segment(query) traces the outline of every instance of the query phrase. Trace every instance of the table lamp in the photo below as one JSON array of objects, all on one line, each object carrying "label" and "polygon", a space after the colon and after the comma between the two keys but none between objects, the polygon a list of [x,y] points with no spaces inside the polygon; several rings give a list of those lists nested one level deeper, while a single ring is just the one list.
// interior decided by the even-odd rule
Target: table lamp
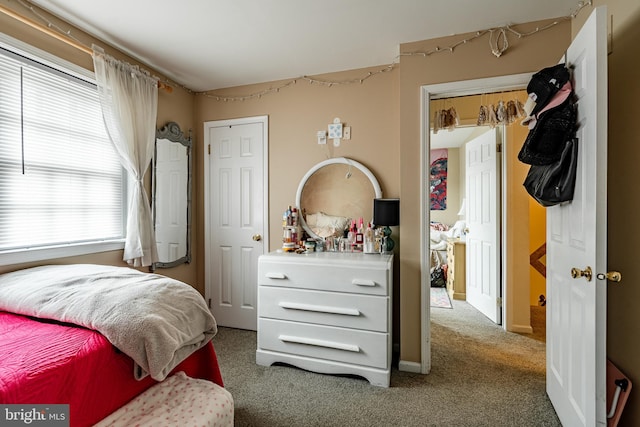
[{"label": "table lamp", "polygon": [[374,199],[373,210],[373,223],[377,226],[384,226],[383,233],[385,237],[384,241],[383,250],[385,252],[391,252],[395,245],[394,241],[391,238],[391,230],[388,226],[395,226],[399,225],[399,199]]},{"label": "table lamp", "polygon": [[465,217],[466,213],[466,198],[463,198],[459,212],[458,211],[457,215],[463,218]]}]

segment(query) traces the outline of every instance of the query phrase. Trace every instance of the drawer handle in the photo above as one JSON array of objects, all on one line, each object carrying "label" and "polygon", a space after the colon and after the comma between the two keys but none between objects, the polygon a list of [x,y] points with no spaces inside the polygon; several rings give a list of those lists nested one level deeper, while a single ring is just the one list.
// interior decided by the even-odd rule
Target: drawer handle
[{"label": "drawer handle", "polygon": [[301,344],[316,346],[341,350],[353,352],[360,352],[360,347],[356,345],[340,343],[339,342],[327,341],[317,339],[302,337],[298,337],[285,335],[281,335],[278,337],[281,341],[285,342]]},{"label": "drawer handle", "polygon": [[284,273],[268,272],[265,276],[270,279],[275,279],[282,280],[287,278],[287,277]]},{"label": "drawer handle", "polygon": [[345,315],[354,316],[359,316],[361,312],[357,309],[353,308],[347,308],[315,305],[298,303],[290,302],[280,302],[279,306],[286,309],[298,310],[325,313]]},{"label": "drawer handle", "polygon": [[363,286],[372,287],[376,286],[376,285],[375,281],[371,280],[361,279],[357,279],[357,278],[352,280],[352,284],[354,284],[358,286]]}]

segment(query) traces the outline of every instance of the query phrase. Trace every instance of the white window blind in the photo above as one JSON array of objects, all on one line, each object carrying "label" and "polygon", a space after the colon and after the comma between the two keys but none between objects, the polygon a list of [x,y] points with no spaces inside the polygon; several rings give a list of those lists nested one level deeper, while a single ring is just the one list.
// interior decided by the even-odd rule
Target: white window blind
[{"label": "white window blind", "polygon": [[124,171],[106,133],[95,86],[63,72],[0,48],[0,251],[24,250],[118,239],[123,239],[125,234],[126,179]]}]

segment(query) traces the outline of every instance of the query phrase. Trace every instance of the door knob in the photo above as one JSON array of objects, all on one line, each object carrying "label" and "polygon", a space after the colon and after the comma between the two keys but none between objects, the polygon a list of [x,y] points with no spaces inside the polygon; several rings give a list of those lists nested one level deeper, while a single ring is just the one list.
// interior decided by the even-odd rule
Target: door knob
[{"label": "door knob", "polygon": [[252,236],[252,239],[255,241],[260,241],[262,238],[260,234],[256,234]]},{"label": "door knob", "polygon": [[597,279],[602,280],[608,280],[614,282],[620,282],[622,277],[620,272],[616,271],[612,271],[610,272],[597,274]]},{"label": "door knob", "polygon": [[571,277],[575,279],[582,277],[584,277],[587,281],[591,282],[593,274],[591,267],[587,266],[584,271],[575,267],[571,269]]}]

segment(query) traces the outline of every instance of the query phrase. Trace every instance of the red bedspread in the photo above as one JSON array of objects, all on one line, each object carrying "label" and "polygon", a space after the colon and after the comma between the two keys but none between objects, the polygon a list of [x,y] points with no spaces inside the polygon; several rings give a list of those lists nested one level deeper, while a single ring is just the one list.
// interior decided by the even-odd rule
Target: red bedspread
[{"label": "red bedspread", "polygon": [[[132,359],[117,350],[98,332],[79,327],[48,321],[38,320],[6,312],[0,312],[0,403],[39,404],[70,404],[70,426],[91,426],[154,384],[155,380],[147,377],[140,381],[134,380]],[[176,367],[173,372],[183,371],[190,377],[207,379],[223,385],[214,347],[210,342]]]}]

